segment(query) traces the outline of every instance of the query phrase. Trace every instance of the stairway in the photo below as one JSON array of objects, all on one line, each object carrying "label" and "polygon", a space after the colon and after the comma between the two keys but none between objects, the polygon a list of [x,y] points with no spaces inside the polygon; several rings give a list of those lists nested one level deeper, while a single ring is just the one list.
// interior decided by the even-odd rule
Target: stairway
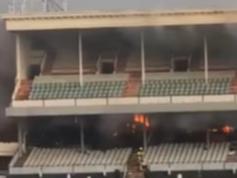
[{"label": "stairway", "polygon": [[16,94],[16,98],[14,99],[19,100],[24,100],[28,99],[29,94],[31,89],[32,81],[25,80],[21,80],[23,81],[20,81],[20,84],[18,90]]},{"label": "stairway", "polygon": [[127,169],[127,173],[126,178],[145,178],[144,175],[144,171],[142,170],[140,170],[140,165],[136,152],[133,152],[128,161]]},{"label": "stairway", "polygon": [[127,83],[127,87],[126,85],[123,96],[126,97],[131,97],[138,96],[140,87],[141,79],[140,73],[131,73],[129,77],[129,79]]}]

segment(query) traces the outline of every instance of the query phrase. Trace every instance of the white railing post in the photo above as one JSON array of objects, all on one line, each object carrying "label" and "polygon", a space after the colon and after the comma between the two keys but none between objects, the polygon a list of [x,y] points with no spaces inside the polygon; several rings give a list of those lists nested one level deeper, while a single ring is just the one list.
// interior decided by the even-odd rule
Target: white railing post
[{"label": "white railing post", "polygon": [[43,0],[42,4],[43,2],[42,6],[43,4],[43,11],[46,12],[48,11],[48,0]]},{"label": "white railing post", "polygon": [[63,0],[63,7],[64,11],[68,11],[68,1],[67,0]]}]

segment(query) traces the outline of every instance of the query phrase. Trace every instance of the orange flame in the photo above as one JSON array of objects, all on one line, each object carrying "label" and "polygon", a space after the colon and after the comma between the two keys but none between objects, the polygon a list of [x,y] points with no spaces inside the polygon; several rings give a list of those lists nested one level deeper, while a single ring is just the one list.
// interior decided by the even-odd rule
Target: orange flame
[{"label": "orange flame", "polygon": [[148,117],[143,115],[144,114],[135,114],[133,119],[134,123],[141,124],[145,126],[147,128],[151,127],[150,126],[150,122]]},{"label": "orange flame", "polygon": [[135,123],[139,123],[140,119],[139,120],[139,115],[135,114],[134,117],[134,121]]},{"label": "orange flame", "polygon": [[234,128],[230,126],[227,125],[222,128],[223,133],[227,135],[233,132],[234,130]]},{"label": "orange flame", "polygon": [[145,123],[144,124],[146,128],[149,128],[150,126],[150,122],[147,116],[145,119]]},{"label": "orange flame", "polygon": [[144,115],[139,115],[140,123],[143,124],[144,124],[145,120]]}]

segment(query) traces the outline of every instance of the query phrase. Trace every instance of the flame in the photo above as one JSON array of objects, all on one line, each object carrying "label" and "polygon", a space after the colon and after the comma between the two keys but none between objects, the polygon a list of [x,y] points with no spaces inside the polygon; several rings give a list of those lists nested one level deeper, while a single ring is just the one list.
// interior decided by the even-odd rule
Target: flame
[{"label": "flame", "polygon": [[144,115],[139,115],[140,123],[143,124],[145,123],[145,120]]},{"label": "flame", "polygon": [[134,121],[135,123],[139,123],[140,119],[139,120],[139,116],[140,115],[136,114],[134,116]]},{"label": "flame", "polygon": [[149,128],[150,126],[150,122],[148,117],[145,118],[145,123],[144,124],[146,128]]},{"label": "flame", "polygon": [[234,128],[230,126],[226,125],[222,128],[222,132],[227,135],[233,132],[234,130]]},{"label": "flame", "polygon": [[134,120],[134,123],[138,124],[142,124],[143,125],[147,128],[151,127],[150,126],[150,122],[148,117],[142,114],[135,114],[134,117],[133,122]]}]

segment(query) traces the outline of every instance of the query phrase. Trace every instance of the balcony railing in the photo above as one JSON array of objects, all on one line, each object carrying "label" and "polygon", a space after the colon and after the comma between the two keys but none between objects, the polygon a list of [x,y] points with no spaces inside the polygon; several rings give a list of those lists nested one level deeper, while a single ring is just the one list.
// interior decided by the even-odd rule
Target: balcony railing
[{"label": "balcony railing", "polygon": [[54,12],[67,11],[68,9],[68,0],[11,0],[9,4],[8,9],[9,13],[18,14],[30,13],[37,12]]}]

